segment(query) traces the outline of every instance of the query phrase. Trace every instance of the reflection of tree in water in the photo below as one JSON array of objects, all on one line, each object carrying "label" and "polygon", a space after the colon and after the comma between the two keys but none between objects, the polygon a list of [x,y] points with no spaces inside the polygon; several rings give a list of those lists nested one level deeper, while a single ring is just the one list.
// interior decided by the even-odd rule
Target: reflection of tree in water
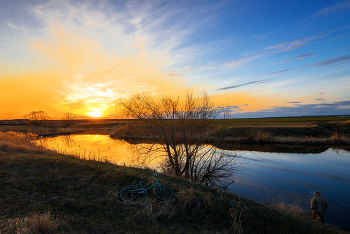
[{"label": "reflection of tree in water", "polygon": [[[204,152],[198,154],[202,156],[196,162],[192,162],[197,178],[194,179],[207,186],[213,186],[227,189],[229,185],[233,183],[235,178],[245,166],[243,162],[244,159],[237,157],[236,153],[222,150],[210,145],[205,145],[199,150]],[[151,144],[139,143],[141,144],[130,144],[129,148],[132,153],[132,162],[133,166],[141,167],[145,168],[150,167],[155,168],[160,171],[167,174],[174,174],[169,164],[167,156],[162,147],[164,145],[155,143]],[[183,164],[186,159],[181,159]]]},{"label": "reflection of tree in water", "polygon": [[66,135],[62,136],[62,142],[63,142],[65,147],[71,147],[75,146],[76,143],[74,139],[71,135]]},{"label": "reflection of tree in water", "polygon": [[212,127],[212,119],[216,118],[218,114],[217,108],[205,92],[201,95],[195,96],[191,90],[187,90],[183,96],[173,97],[169,96],[165,96],[158,98],[154,97],[149,93],[139,93],[134,95],[128,99],[122,100],[118,103],[125,115],[140,120],[140,129],[146,129],[148,135],[158,143],[154,143],[137,145],[138,151],[141,153],[134,157],[137,160],[142,159],[147,162],[159,158],[164,171],[171,174],[208,185],[221,186],[224,178],[232,178],[236,167],[235,155],[228,155],[222,150],[207,144],[207,129]]}]

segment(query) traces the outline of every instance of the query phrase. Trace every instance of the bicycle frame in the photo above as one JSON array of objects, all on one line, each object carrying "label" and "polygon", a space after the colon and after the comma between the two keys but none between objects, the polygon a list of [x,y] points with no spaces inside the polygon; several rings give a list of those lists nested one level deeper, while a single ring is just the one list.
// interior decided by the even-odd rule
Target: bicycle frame
[{"label": "bicycle frame", "polygon": [[171,187],[167,185],[163,185],[158,182],[157,175],[157,173],[154,169],[155,178],[154,176],[155,183],[149,187],[144,188],[142,184],[143,179],[138,178],[138,184],[129,184],[123,188],[119,191],[119,199],[123,201],[130,201],[135,199],[138,195],[142,195],[149,194],[147,191],[153,188],[153,193],[158,199],[162,201],[166,201],[172,198],[174,193]]},{"label": "bicycle frame", "polygon": [[[155,178],[156,183],[147,188],[143,188],[142,183],[143,180],[139,180],[139,185],[137,185],[135,186],[139,189],[138,192],[140,194],[144,194],[149,190],[152,188],[154,188],[156,186],[160,185],[157,179],[157,174],[155,170],[153,170],[155,174],[154,180]],[[161,186],[160,189],[162,190]]]}]

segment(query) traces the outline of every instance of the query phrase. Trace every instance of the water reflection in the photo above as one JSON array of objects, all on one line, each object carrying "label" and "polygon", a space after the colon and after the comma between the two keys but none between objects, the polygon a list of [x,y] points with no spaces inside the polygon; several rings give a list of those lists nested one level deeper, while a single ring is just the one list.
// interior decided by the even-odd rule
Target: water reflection
[{"label": "water reflection", "polygon": [[214,145],[221,149],[230,150],[254,151],[263,152],[286,153],[312,154],[318,154],[326,151],[331,148],[331,149],[336,150],[345,150],[350,152],[350,146],[346,145],[338,145],[332,146],[332,149],[330,146],[320,145],[309,145],[305,146],[305,145],[282,144],[231,144],[219,143],[216,145],[215,143]]},{"label": "water reflection", "polygon": [[[73,155],[83,159],[91,159],[99,161],[108,161],[118,165],[135,166],[145,165],[156,168],[160,161],[154,158],[149,158],[145,161],[138,153],[135,149],[136,145],[127,143],[126,141],[122,140],[111,139],[108,135],[66,135],[64,136],[57,136],[57,137],[41,139],[40,142],[42,144],[47,148],[52,149],[60,153]],[[144,143],[136,144],[141,145],[146,144]]]},{"label": "water reflection", "polygon": [[[329,203],[325,221],[343,228],[350,229],[350,204],[349,200],[350,188],[350,153],[347,146],[334,149],[322,146],[307,147],[274,145],[243,145],[237,146],[227,144],[224,148],[228,154],[236,155],[238,149],[237,167],[242,169],[235,176],[235,183],[229,187],[231,191],[254,200],[263,201],[275,199],[281,199],[289,203],[298,202],[307,209],[310,209],[310,201],[312,197],[308,189],[312,191],[320,190]],[[145,162],[135,150],[139,146],[153,144],[149,142],[140,143],[136,141],[128,142],[121,140],[112,139],[107,135],[73,135],[71,136],[60,136],[42,140],[42,144],[46,144],[48,148],[55,149],[62,153],[72,154],[85,159],[107,160],[119,165],[136,166],[142,165],[154,168],[159,166],[160,158],[150,158]]]},{"label": "water reflection", "polygon": [[279,200],[280,199],[289,203],[298,202],[309,211],[311,216],[310,203],[312,196],[311,191],[320,190],[323,197],[327,199],[329,206],[326,216],[326,223],[330,223],[346,229],[350,229],[350,211],[349,213],[350,205],[348,199],[350,192],[350,152],[343,150],[337,150],[329,149],[321,153],[315,154],[270,153],[253,151],[241,151],[239,155],[247,161],[247,170],[242,171],[239,177],[235,179],[235,184],[229,188],[234,192],[258,201]]}]

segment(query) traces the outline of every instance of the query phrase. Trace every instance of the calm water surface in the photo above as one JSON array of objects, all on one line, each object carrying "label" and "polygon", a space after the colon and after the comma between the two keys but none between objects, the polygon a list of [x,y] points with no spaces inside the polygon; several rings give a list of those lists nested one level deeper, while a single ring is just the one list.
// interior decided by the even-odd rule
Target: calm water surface
[{"label": "calm water surface", "polygon": [[[325,222],[333,224],[345,229],[350,229],[350,152],[345,150],[326,149],[320,150],[316,153],[286,153],[280,152],[276,153],[244,150],[228,150],[230,154],[238,154],[238,160],[243,169],[239,172],[230,188],[233,192],[257,201],[282,200],[289,203],[297,202],[305,208],[310,209],[310,202],[312,195],[310,191],[320,190],[324,198],[326,198],[329,204],[329,208],[326,215]],[[108,135],[72,135],[70,136],[61,136],[45,139],[45,143],[47,147],[56,149],[63,153],[67,153],[74,154],[86,159],[91,158],[104,161],[107,160],[119,165],[139,166],[141,162],[134,150],[134,145],[122,140],[111,139]],[[146,166],[156,168],[158,163],[157,161],[148,161]],[[313,152],[314,150],[305,150],[305,152]]]}]

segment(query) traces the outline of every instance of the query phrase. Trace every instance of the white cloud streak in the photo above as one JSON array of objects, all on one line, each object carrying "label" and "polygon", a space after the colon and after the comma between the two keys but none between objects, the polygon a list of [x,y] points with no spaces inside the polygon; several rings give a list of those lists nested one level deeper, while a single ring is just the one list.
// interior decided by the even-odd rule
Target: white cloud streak
[{"label": "white cloud streak", "polygon": [[314,17],[322,17],[331,14],[341,11],[347,10],[350,9],[350,2],[349,0],[347,1],[339,2],[339,3],[326,7],[313,14]]}]

